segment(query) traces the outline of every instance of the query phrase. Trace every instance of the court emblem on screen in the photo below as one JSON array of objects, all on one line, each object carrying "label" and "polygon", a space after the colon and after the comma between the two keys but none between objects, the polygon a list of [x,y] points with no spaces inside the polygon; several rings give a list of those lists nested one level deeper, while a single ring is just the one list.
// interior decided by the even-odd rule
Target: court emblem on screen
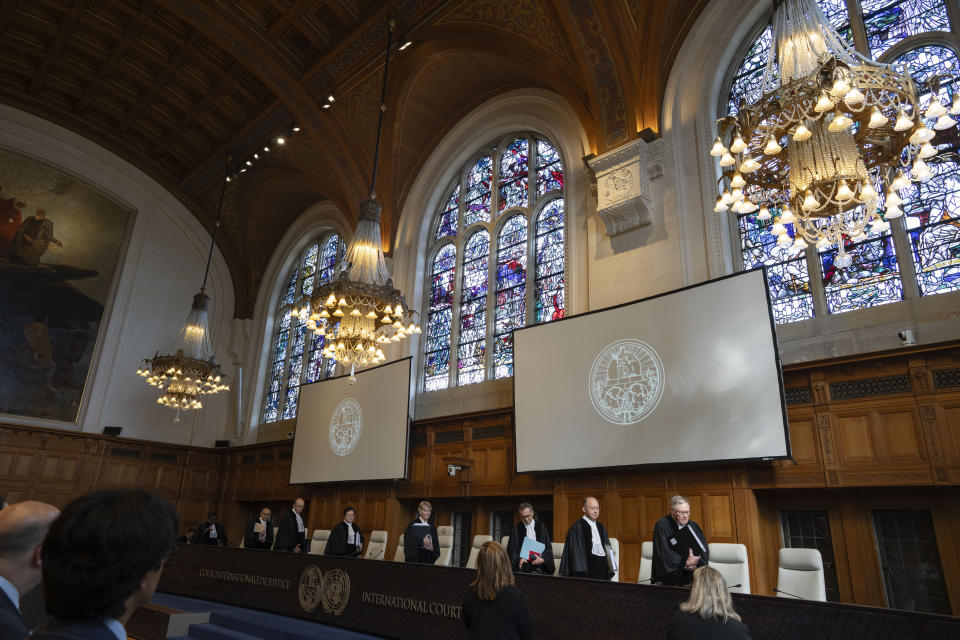
[{"label": "court emblem on screen", "polygon": [[664,385],[664,367],[658,354],[650,345],[636,339],[623,339],[612,343],[599,352],[589,372],[588,387],[592,403],[598,414],[611,423],[624,425],[637,423],[649,416],[656,408],[662,396]]},{"label": "court emblem on screen", "polygon": [[299,601],[300,605],[304,612],[310,613],[317,609],[323,599],[324,579],[322,572],[317,565],[308,565],[301,574],[298,591]]},{"label": "court emblem on screen", "polygon": [[345,456],[351,453],[357,445],[362,431],[362,410],[358,402],[351,398],[346,398],[337,405],[332,414],[329,427],[329,443],[334,454],[341,456]]},{"label": "court emblem on screen", "polygon": [[323,581],[322,603],[325,612],[329,614],[338,616],[342,614],[348,605],[350,596],[350,580],[347,573],[339,569],[334,569],[327,572]]}]

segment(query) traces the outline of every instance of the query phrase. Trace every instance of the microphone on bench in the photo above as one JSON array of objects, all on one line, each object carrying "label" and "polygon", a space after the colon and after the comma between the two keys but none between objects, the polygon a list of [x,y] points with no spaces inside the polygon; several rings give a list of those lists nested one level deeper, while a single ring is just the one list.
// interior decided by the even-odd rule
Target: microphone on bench
[{"label": "microphone on bench", "polygon": [[773,592],[780,594],[782,594],[799,599],[807,599],[802,597],[782,590],[777,588],[772,588]]}]

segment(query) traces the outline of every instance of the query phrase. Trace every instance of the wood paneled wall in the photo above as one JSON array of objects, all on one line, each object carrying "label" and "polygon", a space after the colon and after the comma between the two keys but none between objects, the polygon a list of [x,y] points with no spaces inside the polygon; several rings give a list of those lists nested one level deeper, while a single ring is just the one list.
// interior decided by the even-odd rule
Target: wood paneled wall
[{"label": "wood paneled wall", "polygon": [[[308,528],[329,528],[338,522],[344,505],[355,506],[363,530],[388,530],[388,558],[392,558],[399,537],[421,498],[433,500],[437,524],[450,524],[453,511],[471,511],[473,535],[490,533],[492,511],[514,510],[519,502],[530,499],[539,510],[552,511],[554,532],[561,541],[569,525],[579,516],[582,498],[594,494],[602,505],[601,519],[621,544],[622,580],[636,580],[642,541],[650,539],[654,522],[665,514],[670,496],[680,493],[690,499],[692,514],[711,542],[741,542],[749,548],[752,592],[769,594],[776,581],[777,550],[781,545],[780,510],[806,508],[829,511],[842,599],[847,602],[882,606],[885,602],[870,513],[877,508],[920,508],[932,511],[938,546],[954,614],[960,609],[960,342],[833,361],[790,366],[785,372],[793,461],[728,465],[668,465],[643,469],[570,473],[515,474],[512,411],[498,410],[415,422],[412,426],[408,481],[290,487],[291,440],[215,451],[65,432],[0,426],[0,487],[12,501],[34,498],[62,505],[72,497],[94,489],[113,486],[139,486],[157,490],[177,504],[186,525],[201,521],[209,510],[218,510],[232,540],[238,542],[247,518],[265,504],[279,514],[297,495],[306,499]],[[455,477],[447,474],[448,463],[463,467]]]}]

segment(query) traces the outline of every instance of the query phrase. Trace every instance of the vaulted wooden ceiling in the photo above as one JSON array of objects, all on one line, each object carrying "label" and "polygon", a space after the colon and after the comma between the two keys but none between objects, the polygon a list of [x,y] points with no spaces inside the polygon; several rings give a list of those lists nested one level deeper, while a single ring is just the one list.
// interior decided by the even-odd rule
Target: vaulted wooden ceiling
[{"label": "vaulted wooden ceiling", "polygon": [[[387,16],[397,17],[397,35],[412,38],[413,46],[393,54],[377,191],[382,204],[385,242],[396,232],[396,214],[430,149],[468,110],[502,91],[525,87],[550,88],[565,97],[589,134],[595,154],[631,140],[643,129],[659,130],[660,103],[669,68],[688,29],[708,0],[113,0],[0,0],[0,100],[73,130],[120,155],[169,189],[211,229],[229,152],[237,169],[255,153],[263,156],[228,186],[219,245],[229,263],[236,290],[236,317],[249,317],[261,275],[284,230],[307,206],[327,198],[353,217],[366,192],[372,166]],[[302,129],[280,148],[271,141],[296,126]],[[328,110],[322,107],[331,93],[337,98]]]}]

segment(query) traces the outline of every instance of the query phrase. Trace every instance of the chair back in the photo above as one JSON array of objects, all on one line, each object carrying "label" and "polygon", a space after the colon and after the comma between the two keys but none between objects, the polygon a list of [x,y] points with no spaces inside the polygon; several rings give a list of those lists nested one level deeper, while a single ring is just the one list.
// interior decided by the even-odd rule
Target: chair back
[{"label": "chair back", "polygon": [[[453,541],[453,535],[440,535],[438,530],[439,546],[440,555],[434,564],[438,566],[450,566],[452,561]],[[452,530],[452,526],[448,529]]]},{"label": "chair back", "polygon": [[781,548],[779,552],[778,571],[778,583],[777,588],[783,592],[776,594],[781,597],[789,597],[798,596],[805,599],[821,601],[826,601],[825,580],[821,555],[818,549],[794,548]]},{"label": "chair back", "polygon": [[637,582],[646,584],[649,583],[652,576],[653,541],[643,541],[641,547],[641,555],[639,572]]},{"label": "chair back", "polygon": [[375,530],[371,532],[370,537],[364,556],[365,559],[379,560],[383,560],[385,556],[388,537],[388,532],[381,530]]},{"label": "chair back", "polygon": [[437,526],[437,532],[438,536],[454,536],[454,529],[452,525]]},{"label": "chair back", "polygon": [[556,542],[552,542],[552,547],[554,559],[555,566],[554,575],[559,575],[560,566],[563,552],[564,548],[564,543]]},{"label": "chair back", "polygon": [[492,536],[488,535],[478,535],[474,536],[472,545],[466,566],[468,568],[475,569],[480,548],[485,542],[492,541]]},{"label": "chair back", "polygon": [[[708,565],[717,570],[722,574],[728,586],[729,593],[751,593],[747,548],[744,544],[724,543],[708,543],[709,559]],[[738,584],[742,585],[739,587],[732,586]]]},{"label": "chair back", "polygon": [[323,555],[328,540],[330,536],[331,530],[319,529],[315,529],[312,536],[310,545],[309,554],[316,555]]},{"label": "chair back", "polygon": [[615,563],[616,561],[617,570],[614,574],[611,579],[612,582],[619,582],[620,558],[620,548],[619,539],[610,537],[612,538],[609,538],[612,549],[613,548]]},{"label": "chair back", "polygon": [[393,560],[396,562],[405,562],[404,541],[404,537],[405,536],[401,535],[398,540],[398,544]]},{"label": "chair back", "polygon": [[499,544],[506,551],[508,547],[510,536],[507,535],[502,537]]}]

